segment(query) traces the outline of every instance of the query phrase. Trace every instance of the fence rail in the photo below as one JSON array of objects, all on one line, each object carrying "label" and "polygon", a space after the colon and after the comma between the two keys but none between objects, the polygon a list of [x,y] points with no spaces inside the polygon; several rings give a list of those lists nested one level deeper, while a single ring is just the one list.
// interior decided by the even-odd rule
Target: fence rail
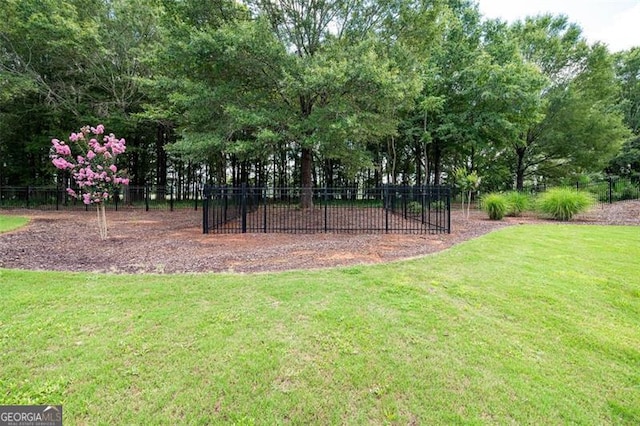
[{"label": "fence rail", "polygon": [[611,204],[615,202],[640,199],[640,184],[627,179],[613,178],[609,178],[604,180],[586,183],[587,184],[576,183],[576,189],[585,190],[592,193],[595,197],[597,202],[601,204]]},{"label": "fence rail", "polygon": [[[132,208],[150,210],[162,209],[169,210],[176,208],[192,208],[197,210],[201,200],[200,190],[195,190],[188,194],[182,194],[178,196],[171,186],[125,186],[122,192],[113,197],[105,204],[108,209],[117,210],[121,208]],[[89,208],[83,202],[72,197],[67,193],[65,188],[52,186],[0,186],[0,208],[18,208],[48,210],[81,210]]]},{"label": "fence rail", "polygon": [[[640,200],[640,182],[625,178],[609,177],[608,178],[586,182],[581,182],[577,181],[571,185],[566,185],[581,191],[586,191],[592,194],[599,205],[612,204],[617,202],[633,200]],[[544,184],[526,187],[524,191],[534,194],[542,193],[551,188]]]},{"label": "fence rail", "polygon": [[450,201],[451,193],[449,187],[395,187],[389,186],[372,189],[344,188],[312,188],[312,207],[301,208],[302,188],[258,188],[245,185],[241,187],[223,187],[205,186],[203,201],[203,233],[330,233],[451,233]]}]

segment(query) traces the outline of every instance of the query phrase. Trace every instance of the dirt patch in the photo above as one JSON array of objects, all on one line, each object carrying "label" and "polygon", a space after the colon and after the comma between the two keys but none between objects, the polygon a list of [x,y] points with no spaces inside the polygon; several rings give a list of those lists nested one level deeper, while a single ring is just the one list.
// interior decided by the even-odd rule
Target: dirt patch
[{"label": "dirt patch", "polygon": [[[201,272],[254,272],[320,268],[383,262],[420,256],[446,249],[457,243],[482,235],[502,227],[524,223],[558,223],[532,216],[506,219],[498,222],[487,220],[484,213],[472,210],[470,220],[464,219],[460,211],[452,211],[452,233],[431,235],[363,234],[202,234],[200,211],[182,210],[172,212],[166,211],[121,210],[107,212],[109,239],[103,242],[99,241],[94,212],[74,211],[70,212],[13,210],[1,213],[30,217],[30,225],[19,230],[0,235],[0,267],[12,269],[109,272],[116,273],[178,273]],[[640,201],[633,201],[598,207],[570,222],[577,224],[640,225]]]}]

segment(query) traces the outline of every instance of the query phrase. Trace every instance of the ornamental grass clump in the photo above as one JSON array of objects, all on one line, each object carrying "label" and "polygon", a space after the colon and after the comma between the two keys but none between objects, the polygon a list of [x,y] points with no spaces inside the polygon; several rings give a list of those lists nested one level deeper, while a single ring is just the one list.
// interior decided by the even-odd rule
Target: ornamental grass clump
[{"label": "ornamental grass clump", "polygon": [[483,197],[481,203],[483,208],[488,215],[490,220],[501,220],[504,216],[508,206],[506,198],[503,194],[495,193],[490,193]]},{"label": "ornamental grass clump", "polygon": [[512,191],[505,194],[505,197],[507,204],[506,216],[518,217],[522,215],[522,213],[530,208],[531,202],[530,198],[528,195],[518,191]]},{"label": "ornamental grass clump", "polygon": [[589,209],[595,202],[592,194],[584,191],[577,191],[571,188],[554,188],[540,195],[538,199],[538,207],[544,213],[551,216],[556,220],[565,221],[571,220],[574,215],[581,213]]},{"label": "ornamental grass clump", "polygon": [[129,185],[129,180],[116,164],[116,157],[126,151],[126,139],[118,139],[113,133],[103,137],[105,127],[101,124],[95,127],[85,126],[77,133],[71,133],[69,140],[74,145],[74,149],[63,141],[53,138],[50,157],[54,166],[59,170],[68,172],[75,183],[76,189],[67,188],[67,193],[74,198],[82,200],[84,204],[92,204],[97,206],[98,225],[100,237],[104,241],[107,237],[107,226],[105,208],[105,202],[117,192],[122,185]]}]

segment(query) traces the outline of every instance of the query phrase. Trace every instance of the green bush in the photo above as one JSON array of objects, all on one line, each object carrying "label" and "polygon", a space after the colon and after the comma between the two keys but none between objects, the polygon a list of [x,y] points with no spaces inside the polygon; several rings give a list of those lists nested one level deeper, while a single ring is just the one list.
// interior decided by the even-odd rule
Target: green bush
[{"label": "green bush", "polygon": [[431,201],[428,206],[430,210],[446,210],[446,204],[444,201],[440,200],[436,201]]},{"label": "green bush", "polygon": [[494,220],[501,220],[504,216],[508,205],[506,197],[502,194],[496,193],[490,193],[482,198],[482,206],[484,210],[488,213],[489,219]]},{"label": "green bush", "polygon": [[540,195],[538,201],[539,208],[542,212],[551,216],[557,220],[567,221],[571,219],[574,215],[585,211],[594,204],[594,200],[593,195],[585,191],[577,191],[571,188],[554,188]]},{"label": "green bush", "polygon": [[613,185],[613,201],[619,201],[637,199],[640,192],[637,186],[630,181],[620,180]]},{"label": "green bush", "polygon": [[416,201],[412,201],[407,204],[407,212],[410,213],[417,214],[421,214],[423,209],[421,203]]},{"label": "green bush", "polygon": [[506,215],[509,216],[519,217],[522,213],[530,208],[531,202],[529,195],[518,191],[512,191],[505,194],[507,205]]}]

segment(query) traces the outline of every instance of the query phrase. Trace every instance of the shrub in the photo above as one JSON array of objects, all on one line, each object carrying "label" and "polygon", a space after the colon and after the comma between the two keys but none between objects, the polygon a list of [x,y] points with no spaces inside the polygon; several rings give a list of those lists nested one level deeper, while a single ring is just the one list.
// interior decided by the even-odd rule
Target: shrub
[{"label": "shrub", "polygon": [[520,216],[525,211],[529,209],[531,203],[530,198],[527,194],[517,191],[512,191],[505,194],[505,198],[507,203],[506,215],[516,217]]},{"label": "shrub", "polygon": [[445,202],[441,200],[436,200],[438,201],[431,201],[428,206],[430,210],[446,210],[446,204]]},{"label": "shrub", "polygon": [[592,194],[584,191],[577,191],[571,188],[554,188],[540,195],[538,201],[538,206],[543,213],[550,215],[557,220],[567,221],[571,219],[574,215],[585,211],[594,204],[594,199]]},{"label": "shrub", "polygon": [[488,213],[489,219],[494,220],[501,220],[504,216],[507,209],[507,201],[506,197],[502,194],[496,193],[490,193],[483,197],[482,202],[482,206],[484,210]]},{"label": "shrub", "polygon": [[423,209],[421,203],[416,201],[412,201],[407,204],[407,211],[408,213],[417,214],[421,214]]},{"label": "shrub", "polygon": [[[639,191],[638,187],[630,181],[621,180],[616,182],[613,186],[613,201],[620,201],[627,200],[638,199]],[[608,198],[608,192],[607,195]]]}]

